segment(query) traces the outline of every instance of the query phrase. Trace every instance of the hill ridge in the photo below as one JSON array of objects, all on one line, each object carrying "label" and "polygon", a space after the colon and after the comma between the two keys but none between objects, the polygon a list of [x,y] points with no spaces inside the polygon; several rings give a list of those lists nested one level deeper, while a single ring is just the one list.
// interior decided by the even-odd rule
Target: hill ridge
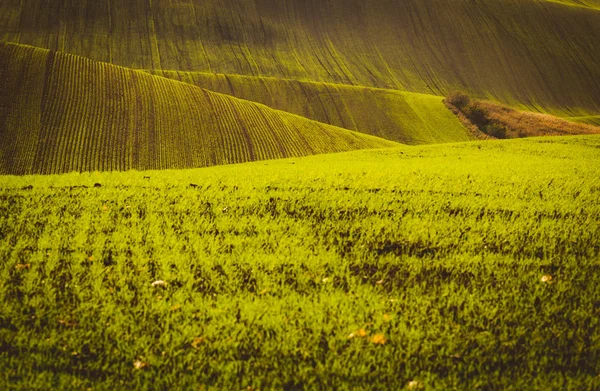
[{"label": "hill ridge", "polygon": [[187,168],[362,149],[396,146],[394,142],[321,123],[255,103],[213,92],[184,83],[105,63],[98,62],[82,57],[18,44],[0,43],[0,78],[4,87],[0,93],[0,109],[5,120],[0,127],[0,137],[4,140],[0,153],[0,172],[5,174],[56,173],[75,171],[103,171],[137,169]]},{"label": "hill ridge", "polygon": [[264,104],[272,108],[289,112],[317,121],[407,144],[421,144],[466,141],[471,139],[469,133],[443,103],[443,97],[425,94],[379,88],[320,82],[304,81],[283,78],[217,74],[198,72],[144,70],[149,73],[181,81],[217,92]]}]

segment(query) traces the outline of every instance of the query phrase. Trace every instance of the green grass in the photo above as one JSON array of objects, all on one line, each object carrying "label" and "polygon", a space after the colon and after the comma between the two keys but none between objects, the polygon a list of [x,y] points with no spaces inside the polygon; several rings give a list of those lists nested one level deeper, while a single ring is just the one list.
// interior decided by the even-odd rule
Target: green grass
[{"label": "green grass", "polygon": [[[466,89],[481,99],[494,99],[512,105],[523,105],[557,114],[574,116],[597,115],[600,111],[600,52],[596,49],[600,36],[600,13],[589,7],[575,7],[544,0],[402,0],[335,0],[322,1],[272,0],[230,0],[226,1],[176,0],[167,2],[143,0],[78,2],[53,1],[51,6],[39,1],[3,1],[0,7],[0,40],[15,42],[57,50],[133,68],[175,70],[274,77],[395,89],[441,95],[455,89]],[[577,3],[598,4],[588,0]]]},{"label": "green grass", "polygon": [[447,142],[470,141],[472,137],[453,114],[442,103],[443,97],[392,90],[369,88],[327,83],[304,82],[287,79],[233,75],[218,75],[206,73],[173,71],[153,71],[152,73],[198,86],[213,91],[264,104],[270,107],[292,113],[324,123],[406,144],[426,144]]},{"label": "green grass", "polygon": [[399,145],[394,142],[321,123],[255,103],[216,93],[187,84],[112,65],[75,56],[22,45],[0,43],[0,116],[4,119],[0,123],[0,174],[46,174],[76,171],[95,171],[191,168],[223,164]]},{"label": "green grass", "polygon": [[[597,389],[600,385],[600,214],[599,197],[600,136],[580,136],[395,148],[189,170],[0,177],[0,368],[0,389],[177,389],[188,388],[231,389],[398,389],[497,389]],[[151,285],[161,279],[165,286]]]},{"label": "green grass", "polygon": [[460,88],[473,96],[597,125],[600,111],[600,17],[598,0],[282,0],[60,1],[10,0],[0,2],[0,41],[0,65],[0,173],[20,176],[0,176],[0,390],[89,389],[397,389],[600,390],[600,137],[596,135],[419,146],[398,145],[464,141],[472,137],[443,104],[441,95]]}]

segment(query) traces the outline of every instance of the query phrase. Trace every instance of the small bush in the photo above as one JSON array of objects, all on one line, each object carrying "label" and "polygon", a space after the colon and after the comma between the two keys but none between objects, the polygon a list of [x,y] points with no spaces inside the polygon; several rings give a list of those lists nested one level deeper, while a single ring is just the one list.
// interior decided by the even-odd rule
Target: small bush
[{"label": "small bush", "polygon": [[473,102],[465,108],[464,112],[470,121],[481,129],[490,124],[490,121],[488,117],[488,110],[481,106],[480,102]]},{"label": "small bush", "polygon": [[447,99],[448,102],[457,108],[462,111],[462,110],[470,104],[471,100],[469,96],[465,93],[460,91],[453,91],[448,94]]},{"label": "small bush", "polygon": [[483,130],[485,133],[491,136],[499,139],[503,139],[507,137],[507,131],[506,127],[499,123],[495,122],[493,122],[484,127]]}]

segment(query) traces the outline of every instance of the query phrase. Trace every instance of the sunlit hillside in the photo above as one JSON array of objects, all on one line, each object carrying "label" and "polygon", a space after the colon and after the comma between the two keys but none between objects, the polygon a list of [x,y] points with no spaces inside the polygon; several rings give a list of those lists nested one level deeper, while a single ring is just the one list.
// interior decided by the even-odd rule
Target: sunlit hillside
[{"label": "sunlit hillside", "polygon": [[187,84],[79,57],[21,45],[0,43],[0,107],[2,118],[0,125],[0,174],[58,173],[76,171],[99,171],[186,168],[370,148],[398,145],[393,142],[309,120],[302,117],[271,109],[265,106],[209,91]]},{"label": "sunlit hillside", "polygon": [[261,103],[273,108],[289,112],[321,122],[407,144],[422,144],[467,141],[473,138],[442,102],[443,97],[392,90],[324,83],[306,82],[288,79],[173,71],[154,71],[155,74],[192,84],[214,91]]},{"label": "sunlit hillside", "polygon": [[600,10],[600,0],[548,0],[546,1],[553,2],[568,5],[580,7],[586,7],[598,10]]},{"label": "sunlit hillside", "polygon": [[600,126],[600,116],[581,116],[579,117],[566,117],[565,119],[576,122],[593,125]]},{"label": "sunlit hillside", "polygon": [[491,390],[600,390],[600,0],[0,0],[0,390],[296,390]]},{"label": "sunlit hillside", "polygon": [[600,135],[412,146],[187,170],[71,174],[0,178],[0,389],[115,390],[496,390],[598,390],[600,383],[599,257],[600,253],[599,195]]}]

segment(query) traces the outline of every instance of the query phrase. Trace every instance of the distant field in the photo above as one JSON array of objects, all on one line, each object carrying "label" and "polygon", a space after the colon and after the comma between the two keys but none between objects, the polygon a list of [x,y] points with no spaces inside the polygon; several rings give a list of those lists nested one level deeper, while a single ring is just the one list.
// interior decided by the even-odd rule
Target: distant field
[{"label": "distant field", "polygon": [[328,125],[183,83],[71,55],[20,45],[0,43],[0,139],[0,174],[46,174],[76,171],[98,171],[188,168],[372,148],[399,145],[393,142]]},{"label": "distant field", "polygon": [[396,89],[440,95],[461,87],[480,97],[571,116],[599,115],[600,111],[600,52],[597,47],[600,40],[600,13],[593,8],[568,6],[563,3],[597,6],[597,1],[554,2],[543,0],[306,0],[235,0],[215,1],[193,0],[154,1],[144,0],[76,2],[66,1],[11,0],[0,3],[0,39],[62,51],[133,68],[174,70],[275,77]]},{"label": "distant field", "polygon": [[442,103],[443,97],[398,91],[327,83],[305,82],[287,79],[230,75],[218,75],[205,73],[173,71],[155,71],[151,73],[199,86],[213,91],[264,104],[270,107],[292,113],[324,123],[406,144],[423,144],[465,141],[472,140],[471,136],[458,120]]},{"label": "distant field", "polygon": [[75,174],[56,176],[0,177],[0,364],[0,389],[175,389],[204,387],[208,389],[550,389],[591,390],[600,388],[600,272],[599,136],[577,136],[398,148],[190,170]]}]

